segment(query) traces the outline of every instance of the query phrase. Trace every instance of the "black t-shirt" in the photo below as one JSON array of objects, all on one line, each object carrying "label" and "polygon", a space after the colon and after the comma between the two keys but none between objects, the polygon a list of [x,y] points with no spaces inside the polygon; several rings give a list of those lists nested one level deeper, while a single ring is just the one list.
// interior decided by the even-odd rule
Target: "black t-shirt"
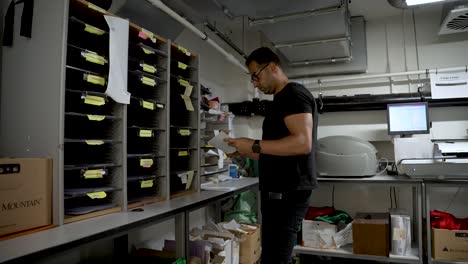
[{"label": "black t-shirt", "polygon": [[313,139],[312,152],[306,155],[288,156],[280,156],[260,154],[259,165],[259,186],[262,191],[283,192],[295,190],[310,190],[316,188],[317,182],[315,168],[315,153],[317,125],[317,112],[314,97],[305,87],[297,83],[288,83],[283,89],[274,96],[272,107],[268,110],[263,123],[263,140],[277,140],[291,135],[284,121],[285,116],[302,113],[313,113],[313,124],[312,137]]}]

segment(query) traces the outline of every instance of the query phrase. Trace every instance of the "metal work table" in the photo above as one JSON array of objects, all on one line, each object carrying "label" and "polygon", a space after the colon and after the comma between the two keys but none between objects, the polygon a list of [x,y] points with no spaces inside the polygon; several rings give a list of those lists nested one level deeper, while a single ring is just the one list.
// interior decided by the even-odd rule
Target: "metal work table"
[{"label": "metal work table", "polygon": [[187,251],[186,245],[188,241],[188,228],[189,224],[188,219],[189,212],[235,195],[241,192],[258,189],[258,178],[242,178],[223,183],[236,188],[230,191],[203,191],[171,200],[156,203],[144,206],[142,211],[136,211],[120,212],[63,225],[46,230],[2,241],[0,241],[0,263],[8,261],[22,261],[26,262],[85,244],[94,241],[106,238],[115,238],[114,243],[125,243],[128,232],[156,224],[175,217],[176,229],[177,255],[185,258]]}]

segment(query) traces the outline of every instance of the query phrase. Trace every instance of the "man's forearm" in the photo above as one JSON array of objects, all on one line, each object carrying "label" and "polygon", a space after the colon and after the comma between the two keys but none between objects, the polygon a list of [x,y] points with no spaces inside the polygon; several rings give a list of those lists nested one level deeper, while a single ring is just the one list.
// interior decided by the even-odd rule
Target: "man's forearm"
[{"label": "man's forearm", "polygon": [[261,149],[261,153],[280,156],[287,156],[304,155],[310,153],[312,148],[312,143],[308,140],[306,136],[296,135],[291,135],[278,140],[262,140],[260,143]]}]

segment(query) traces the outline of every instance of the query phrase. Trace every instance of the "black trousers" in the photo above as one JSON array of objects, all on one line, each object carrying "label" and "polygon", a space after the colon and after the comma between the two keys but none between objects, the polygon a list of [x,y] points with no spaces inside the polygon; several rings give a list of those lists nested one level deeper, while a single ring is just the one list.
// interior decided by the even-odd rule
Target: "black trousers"
[{"label": "black trousers", "polygon": [[300,229],[300,226],[309,206],[309,201],[312,191],[302,191],[293,191],[285,193],[272,193],[265,191],[261,192],[262,233],[262,243],[261,264],[290,264],[292,252],[297,240],[297,234]]}]

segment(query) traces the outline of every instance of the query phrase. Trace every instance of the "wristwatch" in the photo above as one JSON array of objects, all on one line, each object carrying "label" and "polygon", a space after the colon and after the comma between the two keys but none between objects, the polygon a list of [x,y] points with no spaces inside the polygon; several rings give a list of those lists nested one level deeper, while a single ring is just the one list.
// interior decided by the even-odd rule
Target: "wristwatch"
[{"label": "wristwatch", "polygon": [[255,153],[260,153],[261,151],[260,140],[255,140],[252,146],[252,151]]}]

